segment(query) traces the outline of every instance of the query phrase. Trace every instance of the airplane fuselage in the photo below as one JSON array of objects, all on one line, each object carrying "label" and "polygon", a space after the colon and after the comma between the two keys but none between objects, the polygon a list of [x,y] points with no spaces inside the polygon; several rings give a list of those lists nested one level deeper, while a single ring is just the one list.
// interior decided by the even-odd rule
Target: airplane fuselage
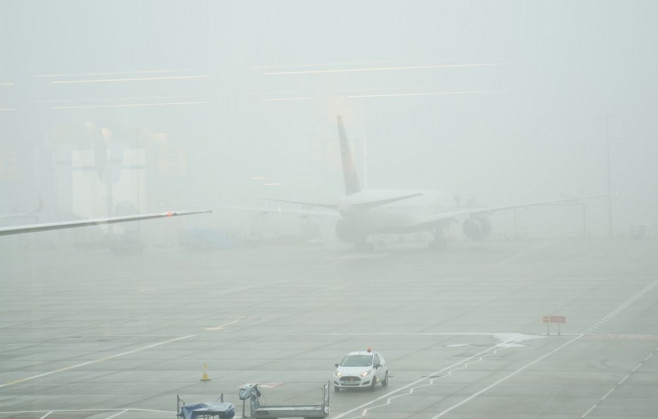
[{"label": "airplane fuselage", "polygon": [[[440,191],[365,189],[359,192],[342,197],[339,201],[339,211],[341,218],[336,231],[340,238],[349,242],[361,242],[370,234],[403,233],[428,230],[428,226],[422,222],[430,216],[445,212],[452,212],[457,208],[454,198],[448,193]],[[394,201],[371,206],[373,202],[384,202],[388,200]],[[406,196],[411,196],[407,198],[397,199]]]}]

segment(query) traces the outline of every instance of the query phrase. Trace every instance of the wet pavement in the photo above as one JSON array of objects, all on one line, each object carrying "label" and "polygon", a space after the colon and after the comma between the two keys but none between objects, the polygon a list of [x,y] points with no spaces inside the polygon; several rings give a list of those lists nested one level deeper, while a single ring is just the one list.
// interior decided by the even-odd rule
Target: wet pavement
[{"label": "wet pavement", "polygon": [[[501,240],[482,243],[455,241],[439,252],[414,243],[379,246],[372,252],[356,252],[345,245],[265,247],[199,251],[147,247],[141,254],[114,256],[106,249],[42,248],[26,246],[23,238],[7,238],[2,245],[0,312],[0,418],[138,418],[175,417],[177,394],[189,403],[217,400],[221,394],[243,414],[237,390],[245,383],[260,383],[265,401],[271,404],[320,404],[322,384],[331,379],[334,364],[347,352],[371,347],[384,354],[391,370],[390,385],[369,390],[332,392],[330,418],[545,418],[658,417],[658,356],[658,242],[654,240],[548,239]],[[544,323],[544,317],[564,318],[565,323]]]}]

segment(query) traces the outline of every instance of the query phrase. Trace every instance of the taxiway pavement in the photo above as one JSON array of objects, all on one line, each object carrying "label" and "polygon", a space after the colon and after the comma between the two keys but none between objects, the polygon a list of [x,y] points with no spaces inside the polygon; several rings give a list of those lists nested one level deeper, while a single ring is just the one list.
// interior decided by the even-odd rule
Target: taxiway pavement
[{"label": "taxiway pavement", "polygon": [[[0,418],[174,418],[177,394],[189,403],[216,400],[221,393],[243,413],[237,390],[244,383],[260,383],[267,403],[320,403],[321,385],[332,377],[333,365],[347,352],[371,347],[385,355],[391,372],[390,385],[373,390],[332,392],[330,418],[585,418],[658,418],[658,258],[657,240],[554,239],[475,242],[455,242],[439,252],[414,245],[388,245],[363,254],[339,244],[320,247],[291,246],[192,252],[177,248],[147,249],[142,254],[116,257],[103,249],[28,249],[5,244],[0,269],[3,292],[0,296]],[[543,316],[565,316],[565,324],[546,325]],[[201,381],[205,368],[210,381]]]}]

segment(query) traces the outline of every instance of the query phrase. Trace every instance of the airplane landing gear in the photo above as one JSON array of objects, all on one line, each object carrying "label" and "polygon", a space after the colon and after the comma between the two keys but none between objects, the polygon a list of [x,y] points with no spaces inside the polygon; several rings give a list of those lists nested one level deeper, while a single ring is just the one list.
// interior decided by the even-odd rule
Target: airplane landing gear
[{"label": "airplane landing gear", "polygon": [[434,239],[430,241],[429,246],[432,249],[442,249],[446,248],[446,239],[443,230],[435,230],[432,232],[433,238]]},{"label": "airplane landing gear", "polygon": [[355,248],[357,251],[370,252],[374,250],[374,244],[370,242],[366,241],[362,241],[355,244]]}]

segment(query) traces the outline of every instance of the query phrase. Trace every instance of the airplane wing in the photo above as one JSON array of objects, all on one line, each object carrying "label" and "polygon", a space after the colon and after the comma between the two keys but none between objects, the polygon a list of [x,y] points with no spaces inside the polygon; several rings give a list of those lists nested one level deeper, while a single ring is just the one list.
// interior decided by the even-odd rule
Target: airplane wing
[{"label": "airplane wing", "polygon": [[172,211],[161,213],[142,214],[126,216],[104,218],[48,223],[2,227],[0,229],[0,236],[52,230],[73,228],[103,224],[109,224],[136,221],[149,219],[188,215],[213,212],[210,210],[200,210],[198,211]]},{"label": "airplane wing", "polygon": [[[242,211],[264,215],[269,214],[280,214],[295,215],[303,218],[314,217],[333,217],[338,218],[339,214],[337,210],[333,211],[327,210],[328,211],[319,210],[297,209],[293,209],[278,207],[260,207],[238,206],[214,206],[213,208],[225,210],[231,210]],[[300,202],[292,201],[277,201],[280,202],[285,202],[301,204]]]},{"label": "airplane wing", "polygon": [[278,202],[294,204],[310,207],[316,207],[330,209],[337,209],[337,205],[336,204],[314,203],[302,201],[284,200],[280,199],[262,198],[268,201],[274,202]]},{"label": "airplane wing", "polygon": [[[300,205],[307,207],[314,207],[325,208],[332,211],[302,210],[289,210],[279,209],[278,213],[295,213],[320,216],[339,216],[338,209],[336,204],[329,204],[315,203],[300,201],[273,199],[268,198],[267,201],[288,203]],[[412,198],[422,195],[422,192],[413,192],[415,193],[401,195],[399,196],[376,200],[371,200],[353,204],[350,206],[362,210],[366,210],[391,203]]]},{"label": "airplane wing", "polygon": [[[608,195],[593,195],[576,198],[568,198],[540,201],[529,202],[506,205],[486,207],[474,207],[461,209],[422,216],[416,219],[416,226],[422,226],[441,225],[471,216],[480,215],[489,215],[501,211],[519,208],[566,203],[577,203],[586,199],[604,197]],[[269,213],[296,215],[305,218],[313,216],[320,217],[331,217],[340,218],[340,214],[337,210],[333,211],[328,211],[304,209],[293,209],[277,207],[235,207],[223,206],[222,209],[226,209],[241,210],[263,214],[271,214]],[[367,201],[353,206],[363,209],[380,206],[390,203],[422,195],[422,193],[413,193],[388,199],[373,201]],[[305,206],[326,208],[331,209],[336,208],[336,205],[314,203],[299,201],[271,199],[266,199],[269,201],[296,204]]]},{"label": "airplane wing", "polygon": [[607,197],[607,194],[602,194],[600,195],[593,195],[581,197],[573,198],[567,198],[552,200],[531,202],[518,204],[506,205],[502,206],[488,207],[480,208],[474,211],[471,211],[470,214],[490,214],[499,211],[518,208],[526,208],[536,206],[548,205],[557,204],[564,204],[568,203],[575,204],[580,203],[581,201],[589,199]]},{"label": "airplane wing", "polygon": [[478,215],[489,215],[501,211],[520,208],[567,203],[575,204],[587,199],[605,197],[609,195],[594,195],[576,198],[570,198],[551,200],[530,202],[506,205],[487,207],[477,207],[460,209],[453,211],[434,214],[424,217],[418,221],[418,225],[424,225],[441,224],[456,221],[461,218]]}]

